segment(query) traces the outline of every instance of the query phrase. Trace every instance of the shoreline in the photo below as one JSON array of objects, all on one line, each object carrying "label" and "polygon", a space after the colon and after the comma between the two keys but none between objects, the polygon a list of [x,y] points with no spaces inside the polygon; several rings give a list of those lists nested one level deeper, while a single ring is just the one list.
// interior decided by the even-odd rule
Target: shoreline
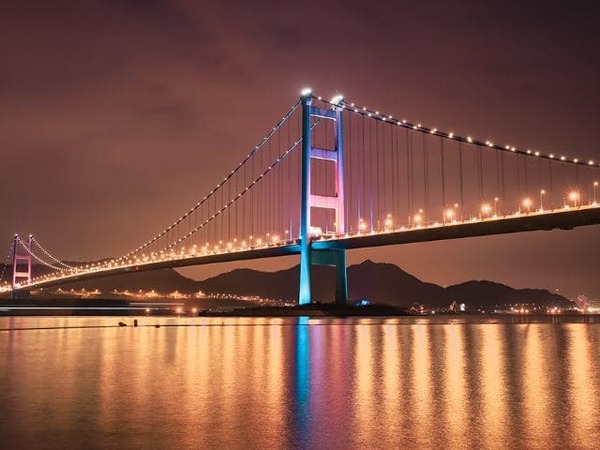
[{"label": "shoreline", "polygon": [[470,311],[455,313],[451,312],[419,313],[395,306],[373,304],[361,306],[347,305],[339,305],[332,303],[317,303],[306,305],[250,305],[246,307],[218,307],[210,309],[203,309],[200,304],[179,301],[143,302],[115,299],[30,299],[23,300],[0,300],[0,317],[145,317],[162,317],[166,318],[181,317],[185,318],[204,317],[208,318],[263,317],[313,317],[317,318],[372,317],[404,317],[429,318],[442,316],[449,317],[493,317],[506,316],[521,318],[537,316],[548,317],[600,317],[600,314],[582,313],[575,311],[564,311],[557,313],[532,312],[524,314],[505,312],[492,312]]}]

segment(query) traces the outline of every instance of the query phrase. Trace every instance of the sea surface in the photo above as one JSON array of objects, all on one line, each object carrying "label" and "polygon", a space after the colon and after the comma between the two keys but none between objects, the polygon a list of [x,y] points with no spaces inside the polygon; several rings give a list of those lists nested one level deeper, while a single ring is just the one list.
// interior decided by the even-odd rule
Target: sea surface
[{"label": "sea surface", "polygon": [[0,449],[342,449],[600,449],[600,318],[588,316],[556,317],[439,317],[383,318],[178,318],[138,317],[140,327],[133,327],[133,317],[0,317]]}]

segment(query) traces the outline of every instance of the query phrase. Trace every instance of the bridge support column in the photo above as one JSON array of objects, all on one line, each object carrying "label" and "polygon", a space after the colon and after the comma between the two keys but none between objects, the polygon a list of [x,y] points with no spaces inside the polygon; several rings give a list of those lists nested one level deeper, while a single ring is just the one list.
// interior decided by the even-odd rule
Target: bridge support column
[{"label": "bridge support column", "polygon": [[310,195],[311,133],[311,116],[310,111],[312,100],[312,92],[304,92],[301,99],[302,109],[302,167],[301,188],[300,235],[301,245],[300,268],[300,278],[298,303],[301,305],[311,303],[312,297],[311,293],[312,289],[311,284],[311,263],[310,222],[310,214],[311,210],[309,201]]},{"label": "bridge support column", "polygon": [[[335,213],[335,235],[343,235],[345,231],[344,196],[344,177],[342,107],[343,98],[339,96],[332,100],[330,109],[322,109],[312,106],[312,94],[309,90],[302,94],[301,100],[302,110],[302,169],[300,233],[301,248],[300,265],[300,281],[298,303],[302,305],[312,303],[312,288],[311,265],[316,264],[332,265],[336,267],[336,303],[346,304],[348,295],[347,290],[347,279],[345,249],[330,249],[315,251],[311,249],[311,208],[333,209]],[[310,191],[311,181],[311,159],[334,161],[336,192],[335,196],[312,195]],[[312,147],[312,117],[335,121],[334,144],[334,149],[321,149]]]},{"label": "bridge support column", "polygon": [[[21,281],[25,280],[27,283],[31,282],[32,266],[32,257],[31,252],[32,236],[30,235],[26,244],[21,241],[18,235],[15,235],[13,242],[13,275],[12,284],[13,290],[10,298],[21,298],[28,297],[29,292],[23,292],[15,291],[14,289],[18,287]],[[26,250],[25,253],[21,253],[21,248],[24,244]],[[23,271],[23,265],[27,268]]]},{"label": "bridge support column", "polygon": [[311,255],[311,261],[312,265],[324,265],[336,267],[335,280],[335,303],[343,305],[347,304],[348,297],[347,276],[346,260],[345,249],[330,249],[326,250],[312,250]]}]

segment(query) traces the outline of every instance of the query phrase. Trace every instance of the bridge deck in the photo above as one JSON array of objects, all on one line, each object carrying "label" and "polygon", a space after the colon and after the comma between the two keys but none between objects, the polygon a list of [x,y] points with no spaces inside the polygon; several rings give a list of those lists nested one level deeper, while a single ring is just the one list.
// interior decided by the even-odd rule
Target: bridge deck
[{"label": "bridge deck", "polygon": [[352,249],[390,245],[395,245],[482,236],[531,231],[547,231],[556,229],[569,230],[581,226],[600,224],[600,207],[584,207],[576,209],[562,210],[554,212],[534,213],[472,221],[473,222],[460,222],[453,226],[442,225],[425,227],[396,232],[376,233],[350,236],[332,241],[318,241],[313,244],[313,248],[337,248]]},{"label": "bridge deck", "polygon": [[[451,225],[440,224],[409,229],[353,235],[347,237],[315,240],[312,245],[315,250],[335,248],[344,249],[354,249],[390,245],[395,245],[520,232],[531,231],[561,229],[568,230],[581,226],[600,224],[600,208],[596,205],[577,208],[517,215],[456,223]],[[73,274],[67,274],[63,277],[36,281],[28,285],[19,287],[13,290],[25,290],[54,287],[68,283],[116,275],[161,269],[274,257],[288,256],[300,253],[300,245],[295,242],[280,245],[211,254],[207,254],[115,267],[97,269]]]}]

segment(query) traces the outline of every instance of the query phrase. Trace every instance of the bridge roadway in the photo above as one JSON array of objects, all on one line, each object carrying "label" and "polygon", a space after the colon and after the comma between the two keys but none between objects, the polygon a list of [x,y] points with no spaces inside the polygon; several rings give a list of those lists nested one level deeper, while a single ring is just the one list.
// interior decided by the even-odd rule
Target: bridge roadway
[{"label": "bridge roadway", "polygon": [[[457,222],[452,224],[436,224],[413,228],[353,235],[339,238],[323,238],[313,241],[312,248],[316,250],[333,249],[355,249],[391,245],[396,245],[471,237],[503,234],[519,232],[560,229],[570,230],[576,227],[600,224],[600,205],[591,205],[576,208],[530,213],[478,220]],[[207,254],[107,268],[103,268],[71,274],[67,274],[63,277],[36,281],[28,285],[16,288],[15,291],[54,287],[73,282],[105,277],[160,269],[285,256],[300,254],[300,243],[294,242],[269,246],[211,254]]]}]

